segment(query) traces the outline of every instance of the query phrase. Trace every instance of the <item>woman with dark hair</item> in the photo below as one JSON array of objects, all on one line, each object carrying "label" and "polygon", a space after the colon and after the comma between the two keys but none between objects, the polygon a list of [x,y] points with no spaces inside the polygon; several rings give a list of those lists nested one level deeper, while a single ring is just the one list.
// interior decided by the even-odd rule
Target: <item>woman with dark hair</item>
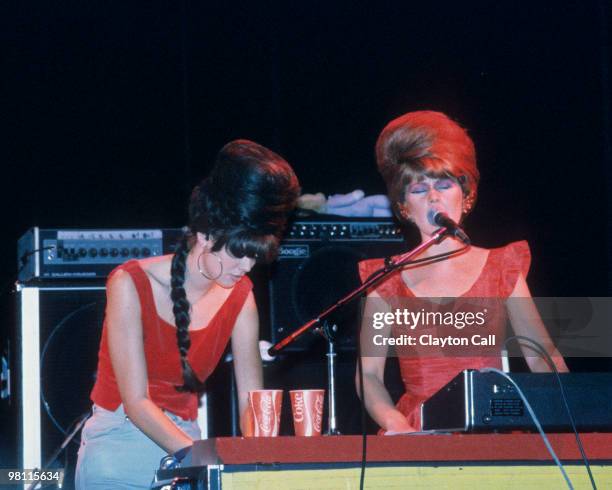
[{"label": "woman with dark hair", "polygon": [[249,436],[247,391],[262,388],[262,370],[258,342],[258,315],[252,292],[252,283],[246,275],[256,262],[273,260],[289,214],[299,194],[299,183],[289,164],[273,152],[251,141],[236,140],[221,148],[209,177],[193,190],[189,207],[189,230],[172,255],[130,261],[116,268],[109,277],[107,284],[107,306],[99,355],[98,374],[92,393],[93,414],[84,427],[77,468],[76,483],[79,489],[148,488],[162,457],[191,445],[201,435],[197,423],[198,393],[204,390],[204,382],[214,369],[231,337],[242,433]]},{"label": "woman with dark hair", "polygon": [[[374,355],[367,356],[373,340],[371,320],[374,314],[391,313],[408,303],[426,305],[420,298],[486,298],[500,301],[491,301],[491,305],[503,305],[488,312],[486,333],[496,334],[501,339],[508,319],[517,335],[528,336],[543,345],[552,356],[559,371],[567,371],[563,359],[556,350],[535,308],[525,279],[530,265],[530,251],[525,241],[490,250],[472,246],[443,260],[432,260],[409,266],[395,272],[367,293],[362,330],[363,376],[366,409],[384,431],[408,432],[421,430],[420,404],[439,390],[462,370],[501,366],[500,356],[480,355],[477,349],[459,356],[449,356],[438,350],[396,348],[405,392],[395,407],[384,384],[384,371],[389,342],[379,340]],[[419,111],[405,114],[389,123],[380,134],[376,146],[378,169],[386,183],[393,210],[400,222],[416,226],[422,241],[429,240],[438,227],[430,223],[432,213],[443,212],[458,224],[473,209],[477,196],[479,176],[473,142],[463,128],[442,113],[430,111]],[[463,245],[452,236],[427,249],[419,259],[460,250]],[[547,371],[551,368],[528,347],[522,347],[531,371]],[[360,262],[359,268],[362,281],[384,265],[382,258]],[[389,329],[376,331],[392,341],[407,330],[396,325]],[[423,351],[442,354],[422,356]],[[508,298],[523,298],[518,301],[507,301]],[[419,326],[415,332],[419,336]]]}]

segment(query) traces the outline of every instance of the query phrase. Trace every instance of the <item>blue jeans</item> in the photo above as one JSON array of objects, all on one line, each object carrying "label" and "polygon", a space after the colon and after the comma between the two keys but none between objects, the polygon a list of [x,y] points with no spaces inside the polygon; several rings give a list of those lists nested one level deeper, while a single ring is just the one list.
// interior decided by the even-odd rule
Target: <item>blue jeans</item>
[{"label": "blue jeans", "polygon": [[[76,490],[141,489],[149,489],[160,461],[167,453],[132,423],[126,416],[122,404],[113,412],[94,405],[93,414],[86,423],[82,431],[76,471]],[[200,430],[196,421],[187,421],[167,411],[166,415],[192,439],[200,439]]]}]

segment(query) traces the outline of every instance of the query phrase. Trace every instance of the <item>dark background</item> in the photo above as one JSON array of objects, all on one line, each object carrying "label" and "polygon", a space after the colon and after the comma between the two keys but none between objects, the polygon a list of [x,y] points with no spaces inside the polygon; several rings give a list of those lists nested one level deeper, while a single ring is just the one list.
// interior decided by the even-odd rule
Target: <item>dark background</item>
[{"label": "dark background", "polygon": [[2,150],[4,171],[0,186],[5,219],[1,258],[2,279],[10,282],[15,271],[15,240],[30,227],[175,227],[185,223],[185,205],[189,190],[208,171],[217,149],[235,137],[251,138],[278,151],[294,165],[305,192],[348,192],[360,187],[368,193],[385,192],[375,168],[372,147],[385,122],[407,111],[426,108],[445,111],[466,127],[476,142],[482,179],[479,202],[466,227],[477,244],[491,246],[528,238],[535,261],[529,281],[536,295],[605,295],[609,293],[608,218],[611,178],[609,146],[609,44],[606,2],[496,2],[478,1],[407,6],[405,2],[232,2],[226,6],[185,0],[174,2],[3,2],[0,13],[4,43]]},{"label": "dark background", "polygon": [[[11,305],[16,269],[16,240],[30,227],[116,228],[177,227],[184,224],[188,191],[209,169],[219,147],[236,137],[253,139],[281,153],[294,166],[305,192],[344,193],[361,187],[368,194],[385,192],[374,166],[373,149],[378,132],[391,119],[409,110],[428,109],[444,111],[468,129],[476,144],[482,176],[478,206],[465,225],[476,245],[493,246],[527,238],[534,256],[528,281],[535,296],[609,296],[612,291],[611,239],[612,173],[610,149],[609,6],[605,0],[538,2],[286,2],[153,2],[127,1],[2,2],[0,9],[2,48],[1,105],[3,109],[0,192],[3,218],[0,263],[3,305]],[[0,332],[3,346],[14,328],[10,312],[0,318]]]}]

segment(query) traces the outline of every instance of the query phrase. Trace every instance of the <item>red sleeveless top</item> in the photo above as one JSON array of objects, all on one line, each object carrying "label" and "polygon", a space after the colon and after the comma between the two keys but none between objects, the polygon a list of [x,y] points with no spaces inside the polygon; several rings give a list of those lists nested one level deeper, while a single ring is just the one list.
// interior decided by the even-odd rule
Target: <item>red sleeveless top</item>
[{"label": "red sleeveless top", "polygon": [[[492,367],[501,368],[501,357],[456,357],[432,356],[424,358],[409,356],[403,357],[398,350],[400,370],[405,392],[396,405],[397,409],[404,414],[415,431],[421,431],[420,405],[444,386],[460,372],[466,369],[479,369],[483,367]],[[467,298],[508,298],[513,291],[520,273],[526,276],[530,265],[530,251],[526,241],[512,243],[500,248],[491,249],[481,273],[472,286],[460,297]],[[399,307],[402,298],[415,298],[414,293],[405,285],[398,270],[373,289],[393,308]],[[492,321],[487,322],[487,333],[503,334],[507,321],[507,313],[504,306],[492,316]],[[372,259],[359,262],[359,272],[362,281],[384,265],[384,259]],[[400,332],[394,328],[391,333],[396,337]]]},{"label": "red sleeveless top", "polygon": [[[114,269],[109,278],[118,270],[124,270],[129,273],[135,285],[140,300],[145,354],[147,368],[149,397],[157,405],[187,420],[197,419],[198,398],[194,393],[177,391],[175,387],[183,384],[181,364],[177,343],[175,326],[163,320],[157,312],[149,279],[137,260],[131,260]],[[212,372],[218,363],[228,343],[237,317],[243,306],[252,287],[250,279],[245,275],[233,288],[226,300],[207,326],[190,332],[191,346],[188,353],[188,360],[200,380],[205,380]],[[108,410],[114,411],[122,403],[111,362],[107,340],[107,326],[105,320],[98,357],[97,378],[90,397],[94,403]]]}]

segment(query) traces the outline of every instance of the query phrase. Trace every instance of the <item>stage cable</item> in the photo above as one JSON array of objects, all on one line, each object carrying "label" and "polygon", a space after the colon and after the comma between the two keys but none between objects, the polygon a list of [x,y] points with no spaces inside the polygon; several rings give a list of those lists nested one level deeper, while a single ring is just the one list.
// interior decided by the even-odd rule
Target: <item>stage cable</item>
[{"label": "stage cable", "polygon": [[520,346],[520,341],[525,341],[531,344],[534,348],[547,362],[554,373],[560,388],[560,392],[572,429],[574,433],[579,450],[590,480],[593,490],[597,490],[597,487],[585,451],[570,408],[562,381],[556,366],[550,354],[536,341],[528,337],[520,335],[508,337],[504,342],[504,347],[507,348],[508,341],[516,340]]},{"label": "stage cable", "polygon": [[362,452],[360,476],[360,490],[363,490],[364,486],[366,465],[367,461],[367,420],[365,403],[364,382],[363,377],[362,360],[360,340],[361,334],[361,329],[360,327],[357,342],[358,367],[360,400],[361,412],[362,440]]},{"label": "stage cable", "polygon": [[495,373],[503,377],[511,383],[521,398],[542,438],[544,443],[556,464],[559,468],[564,478],[569,489],[574,490],[574,488],[567,474],[563,465],[558,458],[547,437],[536,415],[523,392],[513,379],[506,373],[496,368],[481,368],[478,372],[485,373]]}]

